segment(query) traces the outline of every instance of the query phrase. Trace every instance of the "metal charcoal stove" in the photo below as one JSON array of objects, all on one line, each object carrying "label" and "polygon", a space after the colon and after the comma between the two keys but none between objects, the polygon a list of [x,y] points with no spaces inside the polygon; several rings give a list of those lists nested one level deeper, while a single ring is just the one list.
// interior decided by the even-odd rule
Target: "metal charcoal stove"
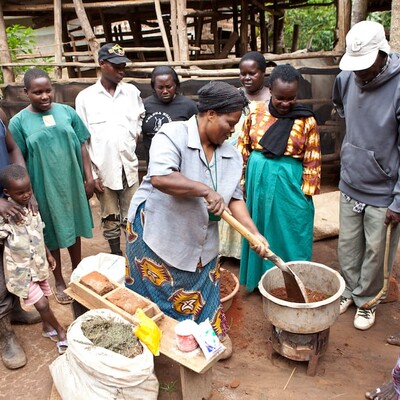
[{"label": "metal charcoal stove", "polygon": [[288,263],[308,289],[330,295],[326,300],[310,303],[293,303],[278,298],[269,293],[274,289],[285,287],[281,271],[276,267],[266,271],[259,283],[258,287],[263,297],[263,312],[272,324],[272,334],[268,346],[269,358],[272,358],[273,350],[285,357],[297,361],[308,361],[307,375],[315,376],[319,357],[323,355],[327,348],[328,344],[330,327],[339,316],[340,302],[340,295],[344,292],[345,282],[338,272],[324,265],[312,262],[301,261]]},{"label": "metal charcoal stove", "polygon": [[272,359],[273,350],[287,358],[296,361],[308,361],[307,375],[311,376],[315,376],[317,368],[319,357],[323,355],[327,349],[329,337],[329,328],[319,332],[307,334],[301,334],[285,331],[273,325],[272,328],[272,334],[268,344],[268,359]]}]

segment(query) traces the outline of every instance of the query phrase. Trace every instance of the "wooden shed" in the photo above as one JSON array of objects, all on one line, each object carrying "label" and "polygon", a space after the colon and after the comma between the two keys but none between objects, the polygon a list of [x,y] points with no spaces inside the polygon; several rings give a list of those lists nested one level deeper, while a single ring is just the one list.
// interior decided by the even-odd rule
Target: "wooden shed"
[{"label": "wooden shed", "polygon": [[[390,10],[391,0],[335,0],[331,3],[306,0],[275,0],[268,2],[255,0],[98,0],[0,0],[0,65],[3,69],[5,83],[14,81],[12,69],[17,63],[11,61],[5,34],[4,17],[30,15],[33,27],[54,26],[54,65],[56,69],[55,77],[61,79],[63,67],[68,70],[68,79],[93,75],[93,70],[97,65],[97,50],[103,42],[118,42],[123,46],[132,62],[128,69],[132,72],[144,73],[159,63],[173,65],[182,76],[223,76],[233,75],[238,71],[229,71],[248,50],[256,50],[267,54],[270,61],[298,58],[340,56],[344,49],[344,39],[351,23],[351,11],[359,21],[367,11]],[[337,11],[337,25],[335,31],[335,51],[324,54],[282,54],[282,44],[283,16],[286,9],[311,6],[322,8],[334,3]],[[299,33],[296,28],[293,35],[293,48]]]},{"label": "wooden shed", "polygon": [[[125,50],[131,62],[127,67],[127,77],[141,90],[143,98],[150,94],[149,74],[156,65],[172,65],[182,79],[181,89],[185,95],[193,96],[204,80],[223,79],[240,87],[238,64],[241,56],[251,50],[261,51],[269,62],[291,62],[306,77],[302,101],[321,111],[320,124],[323,148],[323,161],[337,163],[342,132],[339,121],[330,119],[331,105],[329,84],[315,84],[322,79],[332,79],[339,71],[337,63],[345,48],[345,36],[352,24],[366,18],[367,12],[391,10],[392,0],[334,0],[330,3],[311,0],[273,0],[268,2],[256,0],[26,0],[0,0],[0,64],[4,78],[2,106],[10,117],[27,103],[20,84],[15,84],[14,66],[54,66],[55,100],[73,105],[77,93],[84,87],[94,82],[98,65],[97,52],[102,43],[118,42]],[[282,48],[283,17],[286,9],[311,6],[322,8],[328,4],[336,7],[335,47],[330,51],[311,52],[306,50],[290,52]],[[5,29],[5,18],[29,15],[34,29],[54,25],[54,61],[35,59],[36,55],[12,61],[7,44]],[[299,31],[294,28],[291,49],[295,49]],[[398,12],[398,0],[393,0],[393,22]],[[313,93],[315,87],[325,87],[325,92]]]}]

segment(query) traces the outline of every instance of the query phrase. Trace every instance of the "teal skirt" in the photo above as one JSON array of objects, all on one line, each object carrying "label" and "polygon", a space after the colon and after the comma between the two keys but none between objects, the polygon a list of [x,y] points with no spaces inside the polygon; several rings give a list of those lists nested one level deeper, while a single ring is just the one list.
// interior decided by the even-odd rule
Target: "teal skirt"
[{"label": "teal skirt", "polygon": [[[311,196],[306,196],[301,189],[303,168],[301,160],[286,156],[270,159],[266,158],[261,152],[253,151],[248,161],[246,172],[246,204],[250,214],[259,231],[267,238],[271,250],[286,262],[293,261],[310,261],[312,254],[314,213],[314,206]],[[250,247],[247,240],[243,240],[240,268],[240,283],[246,286],[247,291],[252,292],[258,285],[259,280],[265,272],[273,266],[271,262],[260,258]]]}]

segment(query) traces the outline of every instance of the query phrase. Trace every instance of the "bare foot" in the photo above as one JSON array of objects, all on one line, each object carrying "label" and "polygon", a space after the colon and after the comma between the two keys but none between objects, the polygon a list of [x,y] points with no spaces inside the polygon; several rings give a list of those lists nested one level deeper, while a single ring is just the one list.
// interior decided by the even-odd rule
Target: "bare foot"
[{"label": "bare foot", "polygon": [[395,390],[393,381],[389,381],[381,386],[372,390],[372,391],[365,393],[365,397],[368,399],[373,400],[396,400],[398,399],[398,395]]},{"label": "bare foot", "polygon": [[392,344],[390,345],[395,345],[400,346],[400,334],[396,334],[398,335],[392,335],[387,338],[387,343]]}]

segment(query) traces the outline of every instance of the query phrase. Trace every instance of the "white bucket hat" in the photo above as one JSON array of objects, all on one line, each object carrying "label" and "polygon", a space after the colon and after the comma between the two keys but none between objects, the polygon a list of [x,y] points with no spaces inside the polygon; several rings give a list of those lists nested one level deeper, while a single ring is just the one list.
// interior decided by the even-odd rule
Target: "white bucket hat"
[{"label": "white bucket hat", "polygon": [[379,51],[382,51],[389,55],[390,51],[390,47],[388,42],[386,39],[384,29],[382,25],[373,21],[361,21],[353,26],[346,36],[346,52],[342,58],[339,65],[340,69],[351,71],[358,71],[366,69],[373,65],[377,57]]}]

